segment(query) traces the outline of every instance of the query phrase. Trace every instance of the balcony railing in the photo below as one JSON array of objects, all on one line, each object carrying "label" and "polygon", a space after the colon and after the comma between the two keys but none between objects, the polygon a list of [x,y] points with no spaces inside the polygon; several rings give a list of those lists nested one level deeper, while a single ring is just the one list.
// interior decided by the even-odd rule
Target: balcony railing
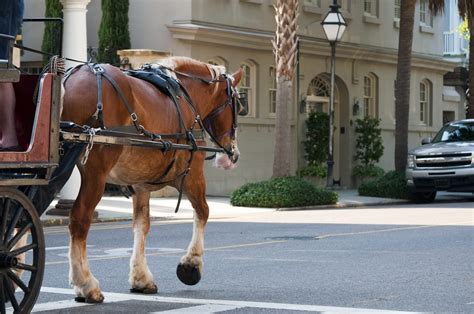
[{"label": "balcony railing", "polygon": [[467,41],[463,38],[456,32],[452,31],[448,31],[450,32],[444,32],[444,55],[455,55],[457,56],[466,54],[466,49],[468,45]]}]

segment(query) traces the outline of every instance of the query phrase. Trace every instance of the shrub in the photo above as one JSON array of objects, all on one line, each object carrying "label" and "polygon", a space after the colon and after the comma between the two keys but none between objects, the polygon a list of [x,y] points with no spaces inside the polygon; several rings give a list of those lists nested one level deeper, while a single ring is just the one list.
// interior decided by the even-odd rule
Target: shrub
[{"label": "shrub", "polygon": [[356,142],[356,160],[360,160],[360,165],[355,166],[353,169],[353,175],[357,177],[376,177],[384,174],[381,168],[375,166],[375,163],[378,162],[383,155],[384,147],[382,141],[380,123],[380,119],[368,117],[364,117],[364,119],[356,119],[356,126],[355,130],[357,135]]},{"label": "shrub", "polygon": [[306,134],[306,138],[303,143],[306,155],[305,156],[309,163],[322,163],[326,161],[328,157],[329,135],[329,114],[322,112],[311,112],[306,122],[307,131]]},{"label": "shrub", "polygon": [[370,177],[377,178],[383,176],[385,172],[382,168],[379,167],[374,165],[356,165],[353,169],[353,175],[360,178],[365,178]]},{"label": "shrub", "polygon": [[323,178],[327,177],[327,165],[322,163],[310,163],[309,165],[301,169],[298,173],[299,176],[303,176],[318,177]]},{"label": "shrub", "polygon": [[311,112],[306,121],[306,138],[303,142],[305,151],[305,157],[309,164],[298,172],[300,176],[311,176],[323,178],[327,176],[327,168],[326,161],[328,157],[329,133],[329,114],[322,112]]},{"label": "shrub", "polygon": [[255,183],[249,183],[244,185],[232,193],[230,199],[232,206],[262,207],[279,208],[284,207],[292,207],[333,204],[337,203],[338,199],[338,193],[318,188],[302,179],[298,177],[284,177],[282,178],[276,178]]},{"label": "shrub", "polygon": [[[43,37],[41,50],[48,53],[60,55],[59,54],[61,48],[60,46],[61,38],[61,33],[60,29],[56,23],[51,21],[49,22],[45,22],[45,25]],[[45,17],[58,17],[62,18],[62,6],[59,0],[46,0],[45,5]],[[50,57],[49,55],[43,55],[43,64],[48,64]]]},{"label": "shrub", "polygon": [[120,59],[117,54],[117,50],[124,49],[128,49],[131,47],[129,30],[129,21],[128,17],[129,5],[129,0],[101,0],[102,16],[98,34],[99,40],[98,60],[104,63],[108,63],[116,65],[120,65]]},{"label": "shrub", "polygon": [[368,182],[362,183],[358,190],[359,195],[365,196],[380,197],[402,199],[409,199],[410,197],[409,189],[406,184],[405,176],[404,172],[390,171],[383,176],[376,179]]}]

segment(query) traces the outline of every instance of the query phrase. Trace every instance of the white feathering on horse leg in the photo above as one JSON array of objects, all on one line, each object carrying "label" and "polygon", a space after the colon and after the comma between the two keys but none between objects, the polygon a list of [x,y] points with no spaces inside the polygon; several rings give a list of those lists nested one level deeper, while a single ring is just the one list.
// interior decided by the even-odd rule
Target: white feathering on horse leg
[{"label": "white feathering on horse leg", "polygon": [[86,254],[85,245],[82,245],[71,239],[70,245],[69,258],[70,267],[69,270],[69,280],[75,291],[77,296],[92,299],[100,302],[104,299],[100,289],[98,280],[94,277],[90,271],[89,265]]},{"label": "white feathering on horse leg", "polygon": [[181,258],[181,264],[196,266],[198,267],[200,272],[202,272],[202,268],[203,264],[202,258],[204,250],[204,232],[205,224],[199,218],[195,211],[194,213],[193,236],[187,250],[187,254]]},{"label": "white feathering on horse leg", "polygon": [[148,267],[145,255],[145,240],[148,232],[144,219],[149,219],[149,215],[147,218],[142,210],[139,216],[138,215],[134,222],[134,240],[133,251],[130,262],[129,284],[134,288],[140,290],[158,290],[152,274]]}]

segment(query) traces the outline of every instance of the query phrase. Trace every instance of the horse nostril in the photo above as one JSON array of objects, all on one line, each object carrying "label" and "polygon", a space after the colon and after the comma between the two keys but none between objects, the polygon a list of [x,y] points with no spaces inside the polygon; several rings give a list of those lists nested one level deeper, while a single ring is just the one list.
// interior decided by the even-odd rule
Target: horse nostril
[{"label": "horse nostril", "polygon": [[234,164],[238,162],[237,161],[239,160],[239,154],[234,154],[232,158],[232,161]]}]

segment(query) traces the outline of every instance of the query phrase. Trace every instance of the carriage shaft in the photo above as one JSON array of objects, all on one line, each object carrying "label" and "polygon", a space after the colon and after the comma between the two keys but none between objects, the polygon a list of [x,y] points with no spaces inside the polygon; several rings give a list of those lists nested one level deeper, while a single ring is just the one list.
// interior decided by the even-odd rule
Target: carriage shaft
[{"label": "carriage shaft", "polygon": [[[92,135],[94,144],[109,145],[116,145],[149,148],[157,148],[161,150],[173,149],[178,150],[186,150],[190,151],[194,150],[194,146],[187,144],[183,144],[171,142],[155,141],[148,139],[142,139],[122,137],[100,135]],[[91,134],[60,131],[62,139],[67,142],[84,143],[89,143],[91,139]],[[216,152],[223,152],[225,151],[221,148],[202,146],[197,146],[197,151]]]}]

